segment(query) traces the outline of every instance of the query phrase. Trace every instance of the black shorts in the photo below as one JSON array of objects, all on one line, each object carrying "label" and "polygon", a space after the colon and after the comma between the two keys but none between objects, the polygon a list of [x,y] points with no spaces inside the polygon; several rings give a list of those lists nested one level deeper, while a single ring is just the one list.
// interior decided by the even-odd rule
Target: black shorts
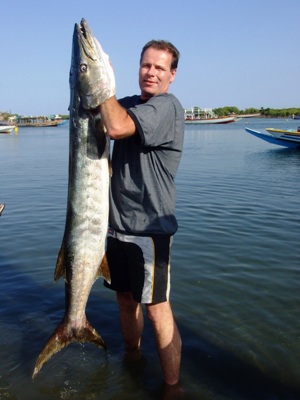
[{"label": "black shorts", "polygon": [[118,233],[109,228],[107,239],[107,248],[106,253],[111,276],[111,284],[104,282],[105,286],[115,291],[122,292],[131,292],[135,301],[146,304],[165,302],[169,300],[170,286],[170,252],[172,236],[168,235],[155,235],[150,237],[127,235]]}]

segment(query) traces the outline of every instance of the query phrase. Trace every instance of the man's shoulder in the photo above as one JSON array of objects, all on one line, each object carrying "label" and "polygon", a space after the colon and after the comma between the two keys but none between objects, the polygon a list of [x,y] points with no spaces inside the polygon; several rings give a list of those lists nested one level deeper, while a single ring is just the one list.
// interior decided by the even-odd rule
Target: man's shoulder
[{"label": "man's shoulder", "polygon": [[[176,115],[182,116],[180,115],[184,113],[183,108],[179,100],[174,94],[170,93],[163,93],[158,95],[157,95],[150,98],[146,101],[141,99],[140,95],[127,96],[118,100],[121,105],[122,106],[127,109],[127,110],[131,108],[136,110],[140,110],[140,112],[145,112],[147,113],[149,109],[159,111],[163,113],[175,111]],[[142,106],[140,107],[136,106]]]},{"label": "man's shoulder", "polygon": [[175,106],[175,108],[182,108],[182,106],[180,102],[176,96],[174,94],[170,93],[162,93],[149,99],[148,102],[169,103]]},{"label": "man's shoulder", "polygon": [[118,101],[123,107],[128,108],[133,107],[141,102],[141,99],[139,95],[133,95],[131,96],[127,96],[120,99],[118,99]]}]

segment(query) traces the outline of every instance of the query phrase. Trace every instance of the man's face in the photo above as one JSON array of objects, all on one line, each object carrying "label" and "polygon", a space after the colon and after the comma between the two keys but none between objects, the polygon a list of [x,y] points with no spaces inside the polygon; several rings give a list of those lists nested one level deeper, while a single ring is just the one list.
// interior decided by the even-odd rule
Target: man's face
[{"label": "man's face", "polygon": [[145,52],[142,59],[139,71],[139,83],[141,91],[141,99],[148,99],[156,95],[169,92],[168,91],[170,83],[174,81],[176,73],[176,70],[171,70],[172,54],[167,51],[155,49],[150,47]]}]

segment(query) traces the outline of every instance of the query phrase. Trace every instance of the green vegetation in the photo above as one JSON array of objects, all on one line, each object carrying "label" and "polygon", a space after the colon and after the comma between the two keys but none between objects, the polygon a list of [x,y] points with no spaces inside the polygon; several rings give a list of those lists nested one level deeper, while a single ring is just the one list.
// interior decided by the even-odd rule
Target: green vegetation
[{"label": "green vegetation", "polygon": [[[11,114],[7,112],[1,112],[0,110],[0,121],[8,121],[9,119],[10,118],[16,116],[14,117],[18,117],[18,114]],[[60,115],[61,119],[66,120],[70,119],[68,114],[66,115]]]},{"label": "green vegetation", "polygon": [[227,107],[217,108],[213,109],[213,111],[216,115],[221,116],[225,116],[235,114],[235,115],[250,114],[255,114],[260,113],[262,117],[279,118],[285,118],[290,117],[291,119],[293,115],[300,115],[300,108],[275,109],[269,108],[263,108],[259,109],[253,108],[248,108],[244,110],[240,110],[236,107],[232,106],[225,106]]},{"label": "green vegetation", "polygon": [[283,117],[281,118],[291,117],[294,115],[300,115],[300,108],[296,108],[280,109],[274,109],[268,108],[264,109],[262,108],[260,112],[261,112],[262,115],[269,117]]},{"label": "green vegetation", "polygon": [[4,121],[8,121],[9,118],[15,116],[17,116],[17,114],[11,114],[7,112],[0,112],[0,120]]},{"label": "green vegetation", "polygon": [[[234,115],[253,114],[259,114],[263,117],[276,118],[291,118],[295,115],[300,115],[300,108],[291,108],[281,109],[263,108],[259,109],[255,108],[248,108],[244,110],[240,110],[234,106],[224,106],[226,107],[216,108],[212,111],[218,116],[228,116],[234,114]],[[11,114],[7,112],[0,112],[0,120],[4,121],[8,121],[10,117],[16,116],[19,114]],[[59,115],[64,120],[69,120],[69,115]]]}]

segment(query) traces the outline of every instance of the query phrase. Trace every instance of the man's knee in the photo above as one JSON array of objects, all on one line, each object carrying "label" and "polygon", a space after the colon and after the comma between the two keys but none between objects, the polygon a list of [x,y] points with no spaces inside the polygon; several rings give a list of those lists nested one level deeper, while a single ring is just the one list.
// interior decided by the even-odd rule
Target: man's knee
[{"label": "man's knee", "polygon": [[117,293],[117,298],[118,302],[130,302],[132,300],[132,296],[131,292],[117,292],[116,295]]},{"label": "man's knee", "polygon": [[172,317],[172,311],[170,305],[171,304],[167,301],[165,302],[153,304],[146,304],[146,309],[149,320],[153,323],[157,322],[155,321],[160,321],[167,316],[168,320],[171,315]]},{"label": "man's knee", "polygon": [[125,309],[135,311],[138,306],[138,304],[133,298],[131,292],[117,292],[117,301],[119,305],[119,307]]}]

